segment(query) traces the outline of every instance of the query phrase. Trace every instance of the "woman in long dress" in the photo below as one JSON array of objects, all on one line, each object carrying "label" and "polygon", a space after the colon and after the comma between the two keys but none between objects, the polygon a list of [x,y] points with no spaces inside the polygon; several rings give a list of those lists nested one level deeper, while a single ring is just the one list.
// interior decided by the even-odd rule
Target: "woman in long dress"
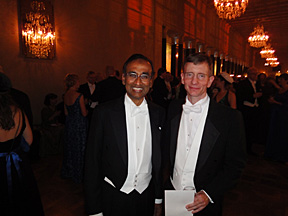
[{"label": "woman in long dress", "polygon": [[287,134],[288,128],[288,74],[282,74],[279,78],[279,87],[274,81],[274,84],[278,90],[278,92],[275,96],[270,98],[269,101],[271,104],[271,114],[269,131],[268,135],[267,144],[265,151],[265,156],[270,159],[282,162],[288,165],[288,132]]},{"label": "woman in long dress", "polygon": [[9,78],[2,73],[0,73],[0,215],[17,216],[28,216],[35,215],[40,216],[44,215],[43,209],[36,181],[26,153],[27,149],[33,140],[32,131],[27,118],[23,111],[16,105],[9,93],[11,86]]},{"label": "woman in long dress", "polygon": [[63,178],[71,178],[76,183],[81,183],[83,178],[84,158],[84,154],[86,145],[87,129],[87,121],[86,117],[87,115],[87,111],[85,106],[84,99],[83,95],[77,92],[79,85],[79,77],[75,74],[67,74],[65,78],[66,92],[64,96],[64,107],[66,118],[65,127],[64,150],[64,154],[62,170],[61,174]]}]

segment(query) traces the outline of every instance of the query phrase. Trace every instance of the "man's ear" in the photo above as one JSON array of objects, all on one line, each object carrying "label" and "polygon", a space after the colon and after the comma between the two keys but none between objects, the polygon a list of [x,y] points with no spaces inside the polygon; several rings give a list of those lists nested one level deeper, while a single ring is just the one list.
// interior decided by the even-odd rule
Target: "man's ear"
[{"label": "man's ear", "polygon": [[215,77],[214,76],[210,76],[209,79],[207,86],[208,89],[212,84],[214,80]]},{"label": "man's ear", "polygon": [[181,82],[184,86],[184,73],[181,73]]},{"label": "man's ear", "polygon": [[122,84],[125,85],[126,84],[125,75],[123,72],[122,77]]}]

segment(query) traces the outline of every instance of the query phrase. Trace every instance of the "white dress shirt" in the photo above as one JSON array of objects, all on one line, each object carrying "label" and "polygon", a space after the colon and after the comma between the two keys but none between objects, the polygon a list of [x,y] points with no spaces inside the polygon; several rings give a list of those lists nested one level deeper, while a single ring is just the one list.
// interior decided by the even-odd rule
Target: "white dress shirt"
[{"label": "white dress shirt", "polygon": [[[243,103],[245,106],[254,107],[258,107],[259,106],[257,98],[256,97],[254,103],[252,103],[248,101],[244,101]],[[256,93],[256,81],[252,81],[252,80],[248,78],[248,79],[250,82],[254,90],[254,93]]]},{"label": "white dress shirt", "polygon": [[121,189],[121,191],[128,194],[134,190],[138,191],[141,194],[148,186],[152,177],[152,139],[151,132],[150,121],[147,103],[145,99],[143,101],[140,106],[136,106],[132,100],[126,94],[124,102],[125,106],[126,118],[127,131],[128,145],[128,174],[125,182]]},{"label": "white dress shirt", "polygon": [[92,84],[88,82],[88,84],[90,91],[91,96],[93,93],[94,93],[96,85],[94,84],[96,83]]},{"label": "white dress shirt", "polygon": [[[210,98],[206,95],[205,97],[193,105],[190,102],[186,96],[186,102],[183,106],[183,110],[180,122],[177,144],[177,148],[174,167],[173,175],[173,179],[171,179],[172,184],[176,190],[184,190],[188,188],[193,190],[197,190],[194,183],[194,176],[197,162],[204,129],[209,107]],[[209,199],[212,204],[214,202],[209,195],[203,190],[202,191],[206,194]]]},{"label": "white dress shirt", "polygon": [[[148,108],[147,101],[144,99],[140,106],[136,106],[126,93],[124,101],[126,118],[127,131],[128,151],[128,174],[124,183],[120,191],[128,194],[134,190],[135,190],[141,194],[144,190],[148,187],[152,177],[152,137],[151,130],[149,113]],[[112,186],[115,187],[112,181],[106,177],[103,179]],[[162,199],[155,199],[156,204],[162,203]],[[99,213],[91,216],[103,216],[103,213]]]},{"label": "white dress shirt", "polygon": [[[94,92],[96,87],[96,86],[95,82],[94,84],[92,84],[88,82],[88,86],[90,91],[91,96]],[[98,102],[91,102],[90,106],[91,108],[95,108],[98,104]]]},{"label": "white dress shirt", "polygon": [[[207,116],[210,98],[206,94],[206,97],[200,100],[193,105],[190,102],[186,96],[186,102],[183,106],[183,110],[180,122],[179,130],[178,134],[177,147],[174,167],[172,183],[176,190],[183,190],[190,187],[195,188],[194,181],[194,175],[203,132]],[[194,110],[190,112],[189,109]]]}]

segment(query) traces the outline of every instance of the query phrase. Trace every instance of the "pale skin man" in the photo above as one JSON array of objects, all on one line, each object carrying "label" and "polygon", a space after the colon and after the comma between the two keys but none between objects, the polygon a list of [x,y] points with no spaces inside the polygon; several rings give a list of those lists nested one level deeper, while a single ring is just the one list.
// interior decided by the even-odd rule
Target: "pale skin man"
[{"label": "pale skin man", "polygon": [[187,93],[187,97],[178,99],[171,102],[167,111],[166,124],[163,134],[163,146],[164,174],[167,169],[170,177],[165,181],[165,188],[169,190],[187,190],[187,188],[195,188],[194,200],[189,203],[183,203],[183,206],[187,211],[200,216],[218,216],[222,215],[222,203],[225,192],[235,186],[245,164],[245,131],[242,116],[240,112],[227,106],[222,105],[211,99],[207,94],[207,90],[211,85],[214,79],[212,72],[212,63],[209,57],[202,53],[195,53],[188,56],[181,75],[181,81]]},{"label": "pale skin man", "polygon": [[[195,65],[195,64],[191,62],[187,62],[184,66],[184,73],[181,73],[181,81],[185,88],[187,93],[188,100],[193,104],[197,103],[200,100],[204,98],[207,94],[207,90],[211,85],[214,79],[214,76],[212,76],[212,73],[207,63],[202,63]],[[201,191],[197,193],[196,194],[194,198],[194,202],[186,205],[186,209],[192,213],[196,213],[202,210],[208,205],[210,201],[208,197],[205,192]]]}]

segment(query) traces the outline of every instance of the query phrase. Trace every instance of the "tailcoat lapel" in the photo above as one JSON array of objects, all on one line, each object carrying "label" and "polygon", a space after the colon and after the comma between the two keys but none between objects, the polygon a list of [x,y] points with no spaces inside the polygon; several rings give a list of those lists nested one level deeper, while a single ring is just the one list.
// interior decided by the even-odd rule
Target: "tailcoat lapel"
[{"label": "tailcoat lapel", "polygon": [[153,142],[160,142],[162,126],[163,123],[161,118],[160,120],[159,110],[157,106],[156,108],[151,102],[147,100],[148,107],[150,120],[151,133],[152,139],[152,161],[153,165],[155,165],[155,161],[159,159],[159,157],[161,154],[159,147]]},{"label": "tailcoat lapel", "polygon": [[[174,164],[175,160],[176,154],[177,145],[178,135],[180,124],[181,117],[182,111],[175,116],[174,117],[171,121],[170,134],[171,139],[170,142],[170,152],[171,164]],[[174,129],[177,128],[177,130]]]},{"label": "tailcoat lapel", "polygon": [[[176,106],[171,107],[173,113],[175,113],[171,119],[170,127],[168,132],[167,136],[169,136],[171,137],[170,142],[170,163],[173,164],[173,168],[174,166],[175,159],[177,146],[178,135],[180,124],[181,117],[183,109],[182,110],[182,106],[185,102],[184,98],[183,100],[179,100],[177,104],[174,105]],[[177,130],[174,129],[177,128]]]},{"label": "tailcoat lapel", "polygon": [[203,133],[202,138],[200,149],[197,162],[196,171],[200,170],[205,163],[209,156],[216,142],[219,135],[219,132],[215,126],[216,121],[215,118],[217,115],[217,111],[215,105],[216,102],[211,99],[210,100],[209,107],[207,116]]},{"label": "tailcoat lapel", "polygon": [[219,137],[219,132],[215,127],[211,121],[207,115],[207,117],[203,133],[201,144],[197,161],[196,172],[202,168],[209,156],[211,151],[212,151],[214,145],[215,145],[218,135]]},{"label": "tailcoat lapel", "polygon": [[128,165],[128,149],[127,132],[126,117],[124,103],[124,97],[120,97],[122,98],[119,98],[115,104],[115,105],[110,114],[110,119],[112,122],[113,128],[111,128],[111,130],[113,129],[114,133],[117,138],[116,142],[117,142],[121,156],[125,165]]},{"label": "tailcoat lapel", "polygon": [[[210,101],[207,117],[206,120],[202,137],[201,144],[197,161],[196,170],[196,172],[202,168],[209,156],[216,142],[219,135],[219,132],[215,126],[215,115],[217,115],[217,110],[215,110],[215,103],[211,98]],[[182,111],[182,105],[185,101],[183,103],[179,104],[178,103],[178,107],[174,107],[176,113],[172,119],[171,118],[170,137],[171,137],[170,144],[170,154],[171,164],[174,164],[175,160],[176,153],[177,147],[178,134],[179,130]],[[174,129],[177,128],[177,130]]]}]

